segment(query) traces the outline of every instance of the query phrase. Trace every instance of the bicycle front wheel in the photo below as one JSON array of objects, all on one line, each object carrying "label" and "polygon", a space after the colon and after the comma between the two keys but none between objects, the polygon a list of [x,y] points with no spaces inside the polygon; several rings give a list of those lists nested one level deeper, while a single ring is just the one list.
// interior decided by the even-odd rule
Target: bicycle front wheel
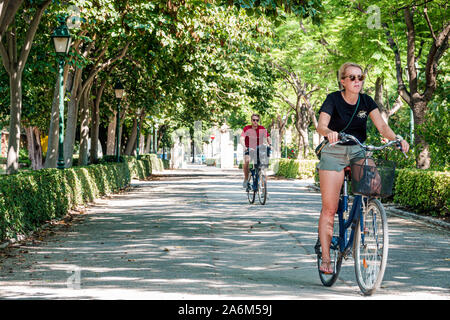
[{"label": "bicycle front wheel", "polygon": [[258,196],[260,204],[263,205],[266,203],[267,195],[267,178],[264,171],[262,169],[259,173],[258,186]]},{"label": "bicycle front wheel", "polygon": [[247,189],[246,191],[247,191],[248,200],[250,204],[253,204],[255,200],[256,192],[255,190],[254,192],[254,178],[253,174],[250,174],[249,177]]},{"label": "bicycle front wheel", "polygon": [[365,209],[356,229],[355,242],[355,270],[357,282],[364,295],[370,295],[374,293],[380,285],[382,281],[387,263],[388,253],[388,229],[386,213],[383,206],[379,200],[375,199],[370,199]]}]

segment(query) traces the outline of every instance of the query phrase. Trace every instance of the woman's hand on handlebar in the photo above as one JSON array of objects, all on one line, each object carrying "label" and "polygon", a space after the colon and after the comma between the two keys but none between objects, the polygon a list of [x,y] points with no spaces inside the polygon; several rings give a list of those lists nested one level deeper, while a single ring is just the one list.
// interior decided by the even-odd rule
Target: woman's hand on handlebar
[{"label": "woman's hand on handlebar", "polygon": [[410,147],[407,141],[403,139],[400,143],[401,143],[401,149],[405,154],[408,153]]},{"label": "woman's hand on handlebar", "polygon": [[339,141],[340,141],[339,133],[335,131],[332,131],[328,133],[327,136],[326,136],[330,144],[334,144],[338,142]]},{"label": "woman's hand on handlebar", "polygon": [[406,158],[408,158],[407,154],[409,150],[409,146],[410,147],[407,141],[403,139],[402,140],[401,139],[397,145],[401,151],[402,151]]}]

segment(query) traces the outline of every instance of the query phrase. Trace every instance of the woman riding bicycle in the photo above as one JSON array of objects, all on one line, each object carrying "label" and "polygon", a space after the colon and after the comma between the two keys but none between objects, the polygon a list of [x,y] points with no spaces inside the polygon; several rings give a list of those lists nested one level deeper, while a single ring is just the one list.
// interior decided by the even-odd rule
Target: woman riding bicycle
[{"label": "woman riding bicycle", "polygon": [[[362,143],[366,140],[367,121],[368,115],[382,136],[390,140],[400,139],[382,118],[377,106],[373,99],[368,95],[359,93],[363,86],[365,76],[360,65],[348,62],[340,67],[338,74],[343,90],[334,92],[327,96],[319,111],[319,118],[317,130],[328,142],[322,150],[318,166],[322,201],[322,208],[319,220],[319,227],[318,231],[322,249],[322,264],[319,270],[324,273],[333,273],[330,258],[330,245],[333,231],[334,219],[338,206],[340,191],[344,178],[344,168],[365,156],[364,150],[353,142],[331,145],[339,141],[339,132],[344,132],[353,135]],[[403,152],[408,152],[409,144],[403,139],[401,143]]]}]

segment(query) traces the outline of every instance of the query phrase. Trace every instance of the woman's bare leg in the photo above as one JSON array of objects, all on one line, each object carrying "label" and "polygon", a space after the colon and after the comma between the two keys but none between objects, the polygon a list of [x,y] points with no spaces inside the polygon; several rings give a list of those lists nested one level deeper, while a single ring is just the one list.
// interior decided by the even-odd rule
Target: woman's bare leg
[{"label": "woman's bare leg", "polygon": [[[324,170],[319,170],[320,187],[322,198],[322,208],[319,220],[319,238],[321,243],[322,253],[322,261],[330,261],[330,245],[333,232],[334,218],[336,211],[337,213],[340,191],[344,178],[344,169],[340,172]],[[329,268],[328,264],[327,268]]]}]

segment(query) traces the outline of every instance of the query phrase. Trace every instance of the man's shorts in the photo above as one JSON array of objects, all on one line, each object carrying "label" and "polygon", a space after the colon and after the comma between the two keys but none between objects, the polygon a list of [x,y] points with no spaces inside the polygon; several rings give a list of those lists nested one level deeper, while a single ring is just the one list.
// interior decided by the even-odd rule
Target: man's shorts
[{"label": "man's shorts", "polygon": [[328,144],[322,149],[320,163],[316,166],[320,170],[326,170],[335,171],[339,172],[356,161],[365,157],[365,153],[363,149],[358,145],[344,145],[338,144],[331,146]]}]

